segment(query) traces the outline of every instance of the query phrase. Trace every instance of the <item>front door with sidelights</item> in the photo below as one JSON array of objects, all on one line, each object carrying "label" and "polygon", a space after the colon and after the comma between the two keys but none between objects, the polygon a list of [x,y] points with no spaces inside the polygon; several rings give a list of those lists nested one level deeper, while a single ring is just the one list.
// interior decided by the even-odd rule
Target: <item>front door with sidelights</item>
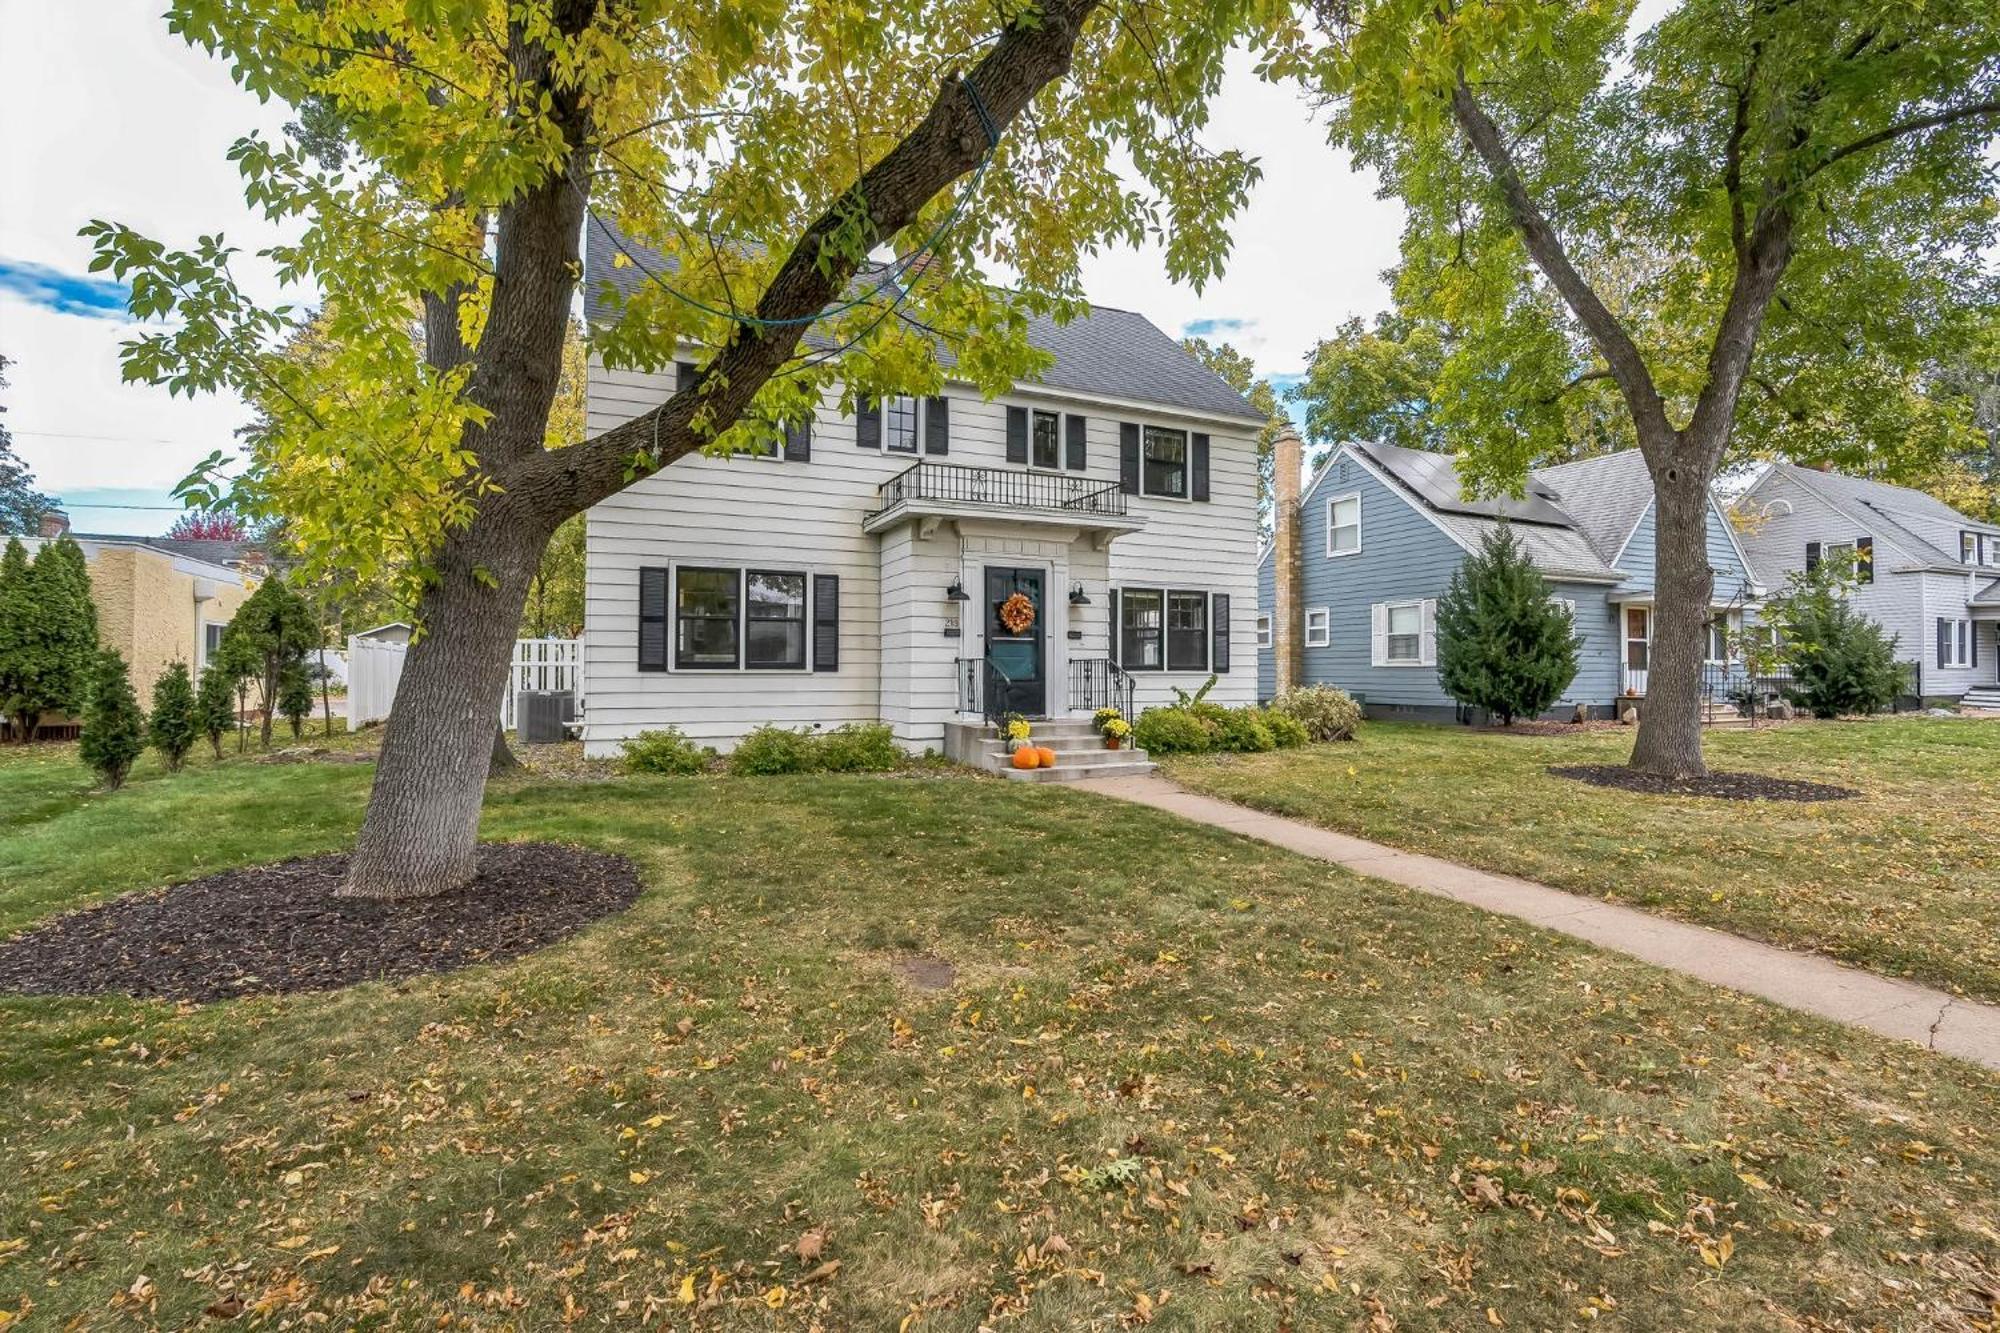
[{"label": "front door with sidelights", "polygon": [[[1046,574],[1040,568],[986,567],[985,580],[988,614],[985,635],[988,697],[994,712],[1013,712],[1032,717],[1044,716],[1047,710],[1044,619]],[[1010,601],[1018,595],[1032,612],[1024,625],[1019,611],[1021,603]]]}]

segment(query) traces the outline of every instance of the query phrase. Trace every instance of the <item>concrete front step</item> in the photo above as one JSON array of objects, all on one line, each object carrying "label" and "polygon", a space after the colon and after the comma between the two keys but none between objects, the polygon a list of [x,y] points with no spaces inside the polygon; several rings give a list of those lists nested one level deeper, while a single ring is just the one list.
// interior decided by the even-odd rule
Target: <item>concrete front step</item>
[{"label": "concrete front step", "polygon": [[1065,762],[1060,757],[1057,767],[1022,770],[1009,767],[996,770],[1010,780],[1034,782],[1071,782],[1097,778],[1118,778],[1141,777],[1152,773],[1156,766],[1146,758],[1143,751],[1126,750],[1115,752],[1098,751],[1101,758],[1079,762]]},{"label": "concrete front step", "polygon": [[1983,687],[1970,690],[1959,700],[1962,707],[1980,710],[2000,710],[2000,688],[1989,688]]}]

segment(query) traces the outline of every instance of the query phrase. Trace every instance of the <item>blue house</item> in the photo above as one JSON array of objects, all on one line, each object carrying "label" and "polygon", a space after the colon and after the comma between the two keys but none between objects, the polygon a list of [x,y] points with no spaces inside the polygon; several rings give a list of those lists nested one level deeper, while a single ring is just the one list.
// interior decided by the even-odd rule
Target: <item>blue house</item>
[{"label": "blue house", "polygon": [[[1537,471],[1520,498],[1474,499],[1463,487],[1451,456],[1371,443],[1347,443],[1333,450],[1294,505],[1279,496],[1279,536],[1259,561],[1259,692],[1266,699],[1279,689],[1277,640],[1296,637],[1299,680],[1337,685],[1358,697],[1370,716],[1450,720],[1462,715],[1437,678],[1435,606],[1460,563],[1505,523],[1570,611],[1582,643],[1579,673],[1550,716],[1614,716],[1629,703],[1643,707],[1650,655],[1654,590],[1654,520],[1651,479],[1637,449]],[[1708,552],[1715,579],[1709,656],[1719,674],[1729,671],[1727,635],[1761,594],[1722,508],[1710,503]],[[1297,607],[1293,636],[1278,627],[1280,575],[1290,578],[1288,605]],[[1280,568],[1283,550],[1295,552],[1289,569]]]}]

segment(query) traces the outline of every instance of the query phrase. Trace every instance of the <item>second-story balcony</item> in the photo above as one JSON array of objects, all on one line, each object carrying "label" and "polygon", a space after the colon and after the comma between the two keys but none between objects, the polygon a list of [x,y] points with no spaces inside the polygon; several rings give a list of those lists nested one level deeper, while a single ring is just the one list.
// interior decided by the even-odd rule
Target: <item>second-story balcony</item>
[{"label": "second-story balcony", "polygon": [[878,507],[864,517],[864,531],[876,532],[907,519],[981,518],[1002,519],[1087,530],[1103,535],[1102,540],[1143,529],[1144,519],[1128,513],[1127,497],[1115,480],[1012,468],[983,467],[925,461],[914,464],[878,487]]}]

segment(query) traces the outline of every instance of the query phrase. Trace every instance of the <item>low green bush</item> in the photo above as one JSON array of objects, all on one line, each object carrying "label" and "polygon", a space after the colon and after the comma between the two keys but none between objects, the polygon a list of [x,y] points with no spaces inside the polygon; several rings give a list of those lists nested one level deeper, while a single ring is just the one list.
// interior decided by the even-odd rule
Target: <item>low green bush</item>
[{"label": "low green bush", "polygon": [[1216,722],[1216,748],[1226,751],[1244,753],[1266,752],[1277,748],[1275,737],[1264,721],[1260,710],[1253,706],[1221,710]]},{"label": "low green bush", "polygon": [[1317,742],[1352,740],[1357,733],[1362,720],[1360,706],[1346,692],[1331,686],[1317,684],[1298,687],[1279,695],[1271,705],[1273,710],[1293,717],[1304,726],[1311,740]]},{"label": "low green bush", "polygon": [[1311,738],[1305,724],[1292,715],[1272,709],[1266,709],[1261,719],[1270,732],[1278,748],[1292,748],[1308,744]]},{"label": "low green bush", "polygon": [[1187,708],[1170,706],[1150,708],[1141,714],[1134,728],[1134,744],[1153,755],[1204,753],[1213,748],[1215,743],[1215,727]]},{"label": "low green bush", "polygon": [[894,739],[891,727],[885,724],[850,723],[823,735],[817,742],[819,766],[831,772],[877,772],[893,770],[900,765],[903,756]]},{"label": "low green bush", "polygon": [[754,776],[813,772],[820,767],[819,745],[811,732],[766,725],[748,733],[727,758],[731,774]]},{"label": "low green bush", "polygon": [[709,753],[689,739],[676,726],[664,729],[645,731],[625,743],[621,763],[622,771],[632,774],[662,774],[683,776],[701,773],[707,767]]}]

